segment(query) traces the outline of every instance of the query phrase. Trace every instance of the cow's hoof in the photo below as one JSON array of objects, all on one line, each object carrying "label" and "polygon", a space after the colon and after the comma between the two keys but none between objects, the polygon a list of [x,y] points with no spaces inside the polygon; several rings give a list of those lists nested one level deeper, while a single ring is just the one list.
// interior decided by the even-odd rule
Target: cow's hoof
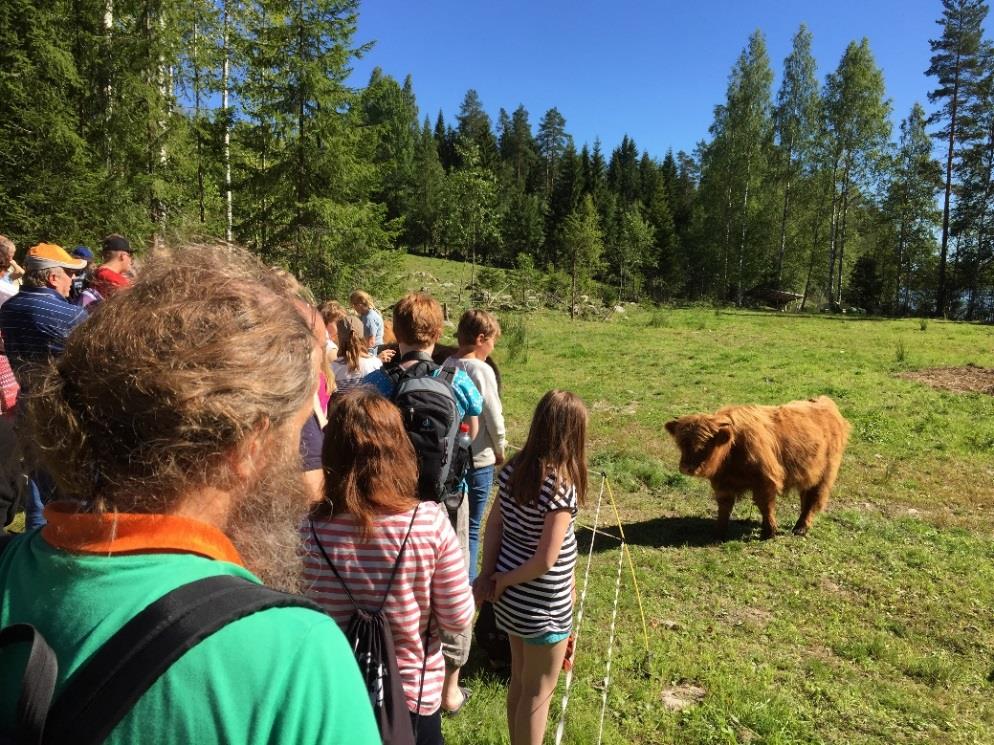
[{"label": "cow's hoof", "polygon": [[808,533],[808,527],[799,525],[793,528],[792,533],[796,536],[802,537],[806,537]]},{"label": "cow's hoof", "polygon": [[772,529],[767,529],[765,528],[761,531],[760,536],[761,540],[767,540],[774,539],[777,535],[777,531]]}]

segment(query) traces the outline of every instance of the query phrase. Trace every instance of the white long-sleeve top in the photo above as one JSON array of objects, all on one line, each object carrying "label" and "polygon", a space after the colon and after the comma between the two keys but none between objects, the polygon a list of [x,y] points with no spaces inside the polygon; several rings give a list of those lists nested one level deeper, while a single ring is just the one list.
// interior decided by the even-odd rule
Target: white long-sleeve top
[{"label": "white long-sleeve top", "polygon": [[484,401],[483,411],[479,418],[479,426],[477,436],[472,442],[473,466],[477,468],[494,465],[497,453],[504,453],[506,445],[506,433],[504,417],[494,370],[486,362],[473,358],[461,358],[452,356],[447,358],[443,366],[455,366],[464,370],[476,386]]}]

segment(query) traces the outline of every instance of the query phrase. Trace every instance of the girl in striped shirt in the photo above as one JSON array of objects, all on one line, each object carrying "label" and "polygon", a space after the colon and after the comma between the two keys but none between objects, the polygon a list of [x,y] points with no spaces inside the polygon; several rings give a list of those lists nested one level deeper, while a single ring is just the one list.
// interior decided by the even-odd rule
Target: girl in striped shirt
[{"label": "girl in striped shirt", "polygon": [[509,635],[513,666],[508,689],[507,713],[511,745],[541,745],[545,732],[549,706],[566,653],[574,602],[574,572],[577,556],[573,522],[587,487],[586,440],[587,410],[579,397],[569,391],[551,390],[541,400],[536,408],[526,443],[501,471],[498,503],[490,513],[485,533],[483,570],[473,587],[478,601],[488,598],[493,602],[497,626]]},{"label": "girl in striped shirt", "polygon": [[[324,608],[345,631],[354,610],[345,589],[324,559],[322,548],[359,605],[364,608],[377,608],[386,596],[384,614],[390,626],[407,703],[417,730],[417,745],[442,745],[440,702],[445,669],[437,629],[458,633],[468,630],[474,610],[464,557],[443,505],[416,500],[417,462],[398,409],[373,389],[362,387],[332,399],[322,452],[325,478],[325,499],[311,511],[313,534],[309,525],[304,525],[304,577],[307,594]],[[398,561],[397,572],[387,594],[391,572]]]}]

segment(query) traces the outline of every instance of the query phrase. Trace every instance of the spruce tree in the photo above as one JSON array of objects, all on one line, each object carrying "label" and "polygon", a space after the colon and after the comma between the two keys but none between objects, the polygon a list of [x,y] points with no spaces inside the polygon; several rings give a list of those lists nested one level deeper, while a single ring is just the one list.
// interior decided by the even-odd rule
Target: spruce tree
[{"label": "spruce tree", "polygon": [[546,111],[541,119],[535,139],[536,147],[542,162],[544,178],[544,190],[547,195],[551,195],[556,191],[561,162],[565,155],[568,147],[572,146],[572,139],[566,132],[566,120],[558,110],[554,107]]},{"label": "spruce tree", "polygon": [[583,193],[583,184],[579,157],[570,141],[559,160],[554,190],[547,200],[547,222],[546,233],[547,239],[544,244],[544,252],[542,257],[545,263],[558,263],[563,247],[560,238],[565,220],[579,206]]},{"label": "spruce tree", "polygon": [[78,112],[74,103],[81,82],[72,55],[70,38],[63,20],[68,9],[62,2],[36,2],[32,0],[10,0],[0,3],[0,194],[0,212],[3,216],[5,234],[19,243],[32,244],[40,240],[76,241],[88,216],[92,219],[87,197],[95,191],[86,143],[79,133]]},{"label": "spruce tree", "polygon": [[455,133],[453,129],[445,124],[445,122],[442,111],[440,110],[437,117],[434,129],[434,136],[440,161],[447,172],[456,166],[457,162],[457,157],[455,147]]},{"label": "spruce tree", "polygon": [[513,180],[519,187],[530,191],[539,157],[529,121],[529,115],[524,106],[519,105],[512,114],[501,133],[500,148],[501,157]]},{"label": "spruce tree", "polygon": [[634,140],[626,134],[619,145],[612,153],[606,173],[607,182],[618,198],[622,209],[626,209],[633,205],[640,197],[640,181],[638,167],[638,149]]},{"label": "spruce tree", "polygon": [[358,0],[254,0],[246,16],[246,66],[241,75],[241,96],[249,116],[243,143],[246,171],[244,239],[252,241],[268,260],[287,263],[289,269],[323,295],[340,295],[359,285],[375,285],[386,267],[380,249],[388,248],[391,235],[384,228],[384,208],[370,199],[378,180],[373,160],[376,140],[369,128],[363,127],[357,97],[347,84],[350,61],[364,49],[351,46],[357,23]]},{"label": "spruce tree", "polygon": [[908,117],[901,123],[900,138],[882,211],[891,228],[887,233],[887,243],[894,248],[880,262],[886,293],[886,301],[894,313],[908,313],[911,309],[911,295],[914,271],[929,265],[934,245],[934,233],[938,220],[935,200],[942,183],[940,164],[932,157],[931,143],[926,130],[926,116],[921,104],[915,103]]},{"label": "spruce tree", "polygon": [[978,71],[979,55],[984,21],[989,9],[985,0],[942,0],[943,16],[937,22],[942,28],[941,38],[930,40],[932,54],[930,66],[926,74],[937,78],[938,87],[929,93],[929,101],[940,105],[929,119],[930,123],[941,123],[940,129],[933,135],[944,143],[945,155],[945,181],[943,201],[943,213],[935,313],[940,316],[945,313],[948,300],[947,285],[947,265],[949,249],[951,202],[953,194],[953,171],[962,139],[960,128],[960,109],[971,96],[970,88]]},{"label": "spruce tree", "polygon": [[576,317],[578,294],[585,288],[588,281],[600,267],[601,257],[604,246],[597,213],[590,195],[586,195],[578,207],[566,219],[562,227],[562,241],[565,248],[565,264],[569,268],[571,284],[571,292],[570,313],[572,319]]},{"label": "spruce tree", "polygon": [[977,73],[971,88],[971,95],[962,108],[962,147],[956,171],[958,186],[956,203],[951,220],[950,231],[957,241],[957,287],[967,293],[965,316],[968,321],[976,318],[985,284],[989,288],[994,278],[991,273],[994,268],[994,45],[984,42],[978,60]]},{"label": "spruce tree", "polygon": [[407,205],[407,225],[406,236],[410,245],[422,245],[428,254],[437,249],[439,240],[442,203],[446,175],[439,159],[438,150],[427,116],[415,146],[413,158],[413,172],[414,176],[411,197]]},{"label": "spruce tree", "polygon": [[[479,166],[496,172],[498,163],[498,153],[497,142],[492,129],[490,117],[486,113],[476,90],[470,89],[466,93],[457,116],[457,123],[456,133],[464,150],[472,147],[476,150]],[[456,162],[460,165],[464,164],[459,158],[460,151],[456,152]]]}]

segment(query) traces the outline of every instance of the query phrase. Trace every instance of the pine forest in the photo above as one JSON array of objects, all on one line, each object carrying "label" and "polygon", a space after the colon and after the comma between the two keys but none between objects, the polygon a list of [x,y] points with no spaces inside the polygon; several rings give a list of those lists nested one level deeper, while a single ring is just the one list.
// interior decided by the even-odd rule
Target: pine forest
[{"label": "pine forest", "polygon": [[693,152],[650,153],[640,148],[633,133],[614,143],[575,141],[554,100],[541,114],[507,101],[493,120],[476,90],[468,90],[457,112],[420,111],[414,79],[396,80],[377,68],[358,90],[349,78],[353,62],[371,49],[355,42],[360,5],[352,0],[6,0],[0,4],[0,228],[22,246],[46,239],[73,246],[114,230],[147,247],[157,242],[234,240],[295,273],[321,296],[344,296],[353,287],[385,288],[400,251],[471,261],[485,285],[489,267],[504,269],[513,287],[542,289],[547,302],[574,308],[578,292],[605,302],[712,302],[717,303],[994,320],[994,43],[982,31],[989,4],[980,0],[937,0],[930,68],[922,74],[923,102],[894,113],[869,39],[855,39],[839,51],[836,67],[819,71],[812,53],[812,34],[802,24],[775,76],[762,31],[749,37],[728,76],[726,93]]}]

